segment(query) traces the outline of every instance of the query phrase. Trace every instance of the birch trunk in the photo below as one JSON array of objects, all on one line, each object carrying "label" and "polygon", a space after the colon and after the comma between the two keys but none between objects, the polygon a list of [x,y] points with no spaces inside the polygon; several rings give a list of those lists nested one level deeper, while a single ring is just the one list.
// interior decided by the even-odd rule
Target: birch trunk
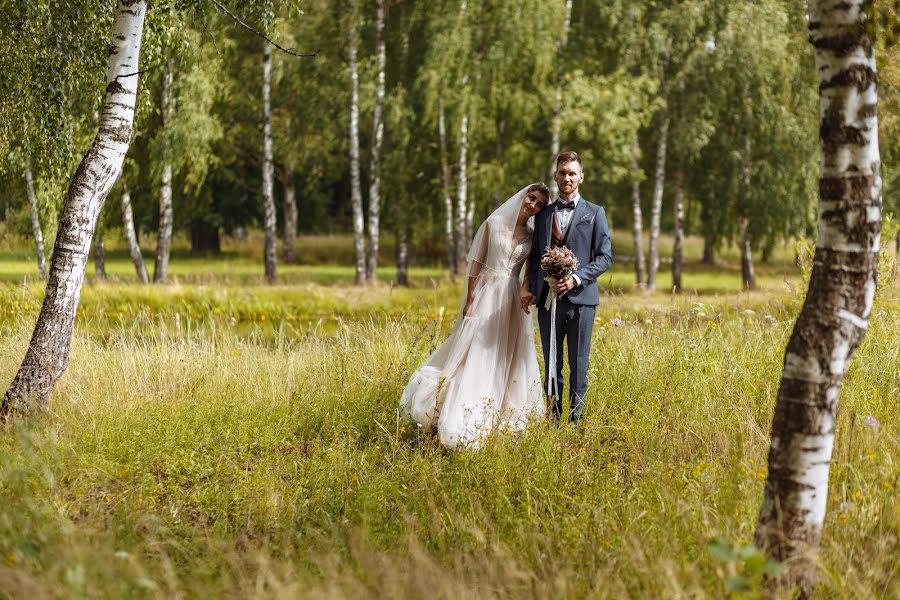
[{"label": "birch trunk", "polygon": [[645,289],[645,283],[644,260],[642,234],[642,214],[640,190],[638,156],[639,149],[638,134],[635,129],[632,139],[632,150],[631,167],[633,179],[632,189],[633,229],[635,268],[636,281],[638,289]]},{"label": "birch trunk", "polygon": [[124,229],[131,258],[136,270],[136,274],[139,280],[143,284],[149,283],[148,275],[136,234],[133,218],[133,214],[129,192],[126,188],[122,195],[123,229]]},{"label": "birch trunk", "polygon": [[448,265],[450,269],[451,279],[455,279],[458,274],[458,268],[454,238],[453,215],[453,203],[450,191],[451,181],[451,173],[449,164],[447,159],[445,114],[443,100],[439,98],[439,131],[440,153],[443,181],[442,187],[445,215],[445,233]]},{"label": "birch trunk", "polygon": [[673,254],[672,270],[673,282],[673,293],[681,293],[682,289],[683,252],[684,232],[684,193],[683,172],[680,166],[676,172],[675,181],[675,195],[674,218],[675,229],[674,231]]},{"label": "birch trunk", "polygon": [[[165,283],[168,279],[168,269],[171,247],[173,220],[172,189],[172,168],[169,145],[167,141],[163,144],[163,167],[160,184],[160,210],[159,227],[154,270],[154,283]],[[161,99],[161,124],[164,136],[168,134],[165,130],[168,123],[172,108],[173,61],[170,57],[166,63],[165,71],[163,77],[163,87]]]},{"label": "birch trunk", "polygon": [[354,248],[356,272],[356,284],[361,285],[365,282],[366,272],[366,260],[364,230],[364,222],[360,170],[359,143],[359,85],[357,55],[357,43],[355,27],[355,7],[351,12],[351,17],[349,37],[349,52],[351,83],[350,129],[351,202],[353,217]]},{"label": "birch trunk", "polygon": [[264,40],[263,47],[263,166],[262,180],[263,190],[265,243],[264,248],[264,258],[265,276],[267,283],[272,284],[277,281],[276,266],[277,257],[276,252],[277,233],[276,226],[276,210],[273,191],[274,175],[272,128],[271,85],[272,52],[268,42]]},{"label": "birch trunk", "polygon": [[875,293],[882,212],[880,159],[877,136],[877,102],[874,40],[869,37],[864,0],[810,0],[808,25],[819,77],[821,158],[819,221],[816,247],[807,295],[785,351],[784,365],[773,418],[766,484],[756,534],[756,544],[787,567],[775,584],[800,590],[801,596],[810,596],[816,575],[816,551],[820,540],[827,503],[828,481],[840,387],[850,362],[867,329]]},{"label": "birch trunk", "polygon": [[659,243],[661,212],[664,187],[667,138],[669,123],[669,113],[667,103],[667,73],[669,56],[668,49],[663,53],[662,72],[662,77],[660,85],[660,96],[663,101],[656,160],[655,182],[651,218],[651,226],[649,240],[649,249],[647,273],[647,290],[656,290],[656,276],[659,265]]},{"label": "birch trunk", "polygon": [[409,264],[409,243],[410,233],[408,227],[402,227],[397,237],[397,284],[401,286],[409,286],[408,272]]},{"label": "birch trunk", "polygon": [[88,252],[103,202],[120,174],[131,137],[138,78],[140,45],[147,5],[146,0],[118,0],[108,60],[105,98],[97,135],[74,174],[68,190],[51,259],[49,276],[42,306],[26,355],[4,398],[0,411],[6,419],[11,415],[46,408],[51,391],[68,364],[71,337],[84,276]]},{"label": "birch trunk", "polygon": [[[473,186],[469,185],[467,181],[467,191],[466,204],[467,202],[465,217],[465,239],[472,241],[475,232],[474,228],[475,198]],[[470,129],[469,136],[469,142],[474,149],[470,163],[469,176],[476,171],[478,163],[478,153],[473,132]]]},{"label": "birch trunk", "polygon": [[750,218],[749,220],[750,204],[749,196],[751,192],[751,170],[752,150],[750,134],[746,132],[744,143],[744,155],[742,161],[742,197],[739,219],[739,237],[742,283],[743,289],[748,290],[755,289],[755,276],[752,258],[752,242],[749,230]]},{"label": "birch trunk", "polygon": [[377,0],[376,34],[377,74],[376,93],[373,114],[373,140],[370,155],[370,178],[368,228],[368,249],[366,271],[366,278],[368,283],[374,283],[377,277],[376,271],[378,260],[380,225],[380,158],[384,129],[382,114],[385,91],[385,69],[386,57],[384,33],[385,9],[385,0]]},{"label": "birch trunk", "polygon": [[457,245],[456,253],[459,273],[464,271],[469,241],[466,237],[467,189],[467,149],[468,127],[468,116],[464,108],[461,120],[460,129],[460,142],[458,168],[457,199],[456,215],[457,219],[456,227]]},{"label": "birch trunk", "polygon": [[107,277],[105,269],[105,251],[104,236],[102,231],[98,231],[96,234],[96,239],[94,243],[93,255],[95,266],[95,278],[100,281],[105,281]]},{"label": "birch trunk", "polygon": [[572,10],[572,0],[566,0],[564,18],[560,39],[557,44],[556,79],[556,85],[555,102],[553,108],[552,122],[551,149],[550,185],[551,201],[557,197],[559,192],[555,178],[556,166],[556,158],[560,151],[563,69],[563,65],[568,38],[568,32],[570,27]]},{"label": "birch trunk", "polygon": [[39,216],[39,212],[33,177],[31,157],[29,153],[25,155],[25,169],[26,189],[30,207],[32,227],[35,244],[38,267],[40,277],[43,281],[47,279],[47,271],[43,235]]},{"label": "birch trunk", "polygon": [[282,183],[284,190],[284,243],[283,254],[284,262],[288,264],[292,264],[297,262],[297,240],[298,218],[298,210],[296,201],[295,178],[294,171],[287,168],[282,179]]}]

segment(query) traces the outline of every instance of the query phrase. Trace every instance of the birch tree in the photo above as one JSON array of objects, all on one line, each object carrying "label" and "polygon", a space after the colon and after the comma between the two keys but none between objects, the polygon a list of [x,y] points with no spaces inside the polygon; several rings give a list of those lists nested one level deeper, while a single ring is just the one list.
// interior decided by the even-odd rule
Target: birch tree
[{"label": "birch tree", "polygon": [[32,229],[35,244],[36,256],[39,274],[42,280],[46,280],[47,274],[43,234],[40,221],[40,216],[32,169],[32,163],[30,154],[26,152],[25,157],[24,171],[26,184],[26,190],[30,208]]},{"label": "birch tree", "polygon": [[123,227],[131,259],[134,265],[139,282],[143,284],[148,283],[149,279],[135,230],[133,214],[129,191],[126,186],[122,192],[121,198],[123,222]]},{"label": "birch tree", "polygon": [[165,283],[168,279],[168,268],[171,246],[173,226],[172,181],[172,171],[171,144],[168,138],[166,129],[171,117],[173,99],[172,90],[174,73],[173,60],[171,56],[166,59],[163,77],[160,104],[162,143],[162,162],[159,189],[159,226],[153,279],[155,283]]},{"label": "birch tree", "polygon": [[263,153],[262,190],[264,214],[264,228],[265,234],[264,257],[265,277],[267,282],[271,284],[277,281],[276,266],[277,259],[276,252],[277,235],[276,224],[276,212],[273,187],[274,183],[274,165],[272,133],[271,77],[272,63],[272,51],[268,41],[263,40],[263,85],[262,92],[263,114]]},{"label": "birch tree", "polygon": [[664,191],[667,144],[668,140],[669,119],[668,94],[667,85],[670,51],[668,45],[663,50],[661,65],[661,74],[659,96],[661,101],[660,118],[658,131],[655,170],[655,176],[649,237],[649,245],[647,261],[647,272],[646,289],[652,291],[656,289],[656,276],[659,265],[659,241],[663,195]]},{"label": "birch tree", "polygon": [[454,234],[454,220],[453,201],[451,195],[451,170],[447,156],[447,142],[445,109],[442,97],[439,101],[439,115],[438,119],[440,156],[442,177],[442,192],[444,212],[444,233],[447,250],[447,260],[452,279],[459,274]]},{"label": "birch tree", "polygon": [[385,94],[385,66],[386,60],[385,37],[385,0],[377,0],[376,33],[376,46],[377,68],[375,99],[373,114],[373,131],[372,146],[370,152],[370,173],[368,227],[368,239],[366,273],[366,281],[373,284],[376,279],[376,272],[378,260],[380,225],[380,219],[381,151],[384,133],[383,107]]},{"label": "birch tree", "polygon": [[827,504],[828,481],[840,387],[851,360],[866,331],[875,295],[881,221],[881,168],[877,132],[877,103],[875,55],[864,0],[810,0],[808,26],[818,74],[821,159],[819,185],[819,229],[807,296],[788,343],[774,413],[765,490],[756,532],[756,544],[786,567],[777,584],[798,589],[803,597],[810,596],[816,575],[815,552],[820,542]]},{"label": "birch tree", "polygon": [[356,16],[355,2],[351,2],[349,33],[349,61],[351,85],[350,112],[350,142],[349,146],[351,185],[351,200],[356,280],[357,285],[364,285],[366,278],[366,256],[364,232],[364,219],[360,171],[359,138],[359,81],[357,51]]},{"label": "birch tree", "polygon": [[562,126],[561,119],[563,92],[563,68],[572,12],[572,0],[565,0],[564,16],[559,38],[557,42],[555,102],[553,108],[551,142],[551,165],[549,174],[551,201],[558,196],[558,187],[555,180],[556,164],[556,157],[560,152],[561,130]]},{"label": "birch tree", "polygon": [[6,419],[11,415],[46,408],[50,393],[68,364],[71,337],[85,272],[88,253],[102,204],[120,173],[131,136],[138,79],[140,48],[147,5],[146,0],[119,0],[116,6],[107,67],[105,98],[98,131],[90,148],[75,171],[69,186],[51,259],[49,277],[41,310],[25,358],[4,397],[0,411]]}]

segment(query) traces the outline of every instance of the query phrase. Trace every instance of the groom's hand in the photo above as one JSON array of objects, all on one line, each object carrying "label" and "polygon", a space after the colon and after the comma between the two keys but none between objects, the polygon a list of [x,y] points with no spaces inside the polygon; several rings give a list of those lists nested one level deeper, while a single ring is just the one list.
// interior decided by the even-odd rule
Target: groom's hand
[{"label": "groom's hand", "polygon": [[553,288],[557,295],[561,297],[570,291],[575,287],[575,280],[571,276],[563,280],[558,281],[553,284]]},{"label": "groom's hand", "polygon": [[520,303],[523,310],[526,314],[530,314],[529,306],[535,301],[535,296],[524,286],[520,291]]}]

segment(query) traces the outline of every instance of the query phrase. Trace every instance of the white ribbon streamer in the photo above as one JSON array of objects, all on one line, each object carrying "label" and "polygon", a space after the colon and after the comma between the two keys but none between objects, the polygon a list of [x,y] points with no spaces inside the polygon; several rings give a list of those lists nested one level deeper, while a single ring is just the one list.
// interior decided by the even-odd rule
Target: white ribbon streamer
[{"label": "white ribbon streamer", "polygon": [[547,396],[556,399],[556,391],[558,388],[556,365],[557,342],[556,327],[556,305],[558,296],[553,287],[557,280],[549,278],[544,278],[550,285],[549,291],[544,305],[545,309],[549,310],[551,315],[550,336],[550,345],[547,369],[548,374],[547,381]]}]

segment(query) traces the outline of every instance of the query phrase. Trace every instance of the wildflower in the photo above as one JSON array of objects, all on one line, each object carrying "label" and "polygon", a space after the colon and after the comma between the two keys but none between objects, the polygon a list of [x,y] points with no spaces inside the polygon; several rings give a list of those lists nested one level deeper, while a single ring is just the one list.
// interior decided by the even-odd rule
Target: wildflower
[{"label": "wildflower", "polygon": [[692,340],[688,345],[688,347],[692,349],[697,348],[699,344],[695,341]]},{"label": "wildflower", "polygon": [[877,428],[880,424],[880,422],[873,416],[871,415],[867,415],[865,421],[866,425],[872,428]]},{"label": "wildflower", "polygon": [[625,325],[625,323],[622,319],[616,318],[610,319],[610,323],[614,326],[619,327]]}]

